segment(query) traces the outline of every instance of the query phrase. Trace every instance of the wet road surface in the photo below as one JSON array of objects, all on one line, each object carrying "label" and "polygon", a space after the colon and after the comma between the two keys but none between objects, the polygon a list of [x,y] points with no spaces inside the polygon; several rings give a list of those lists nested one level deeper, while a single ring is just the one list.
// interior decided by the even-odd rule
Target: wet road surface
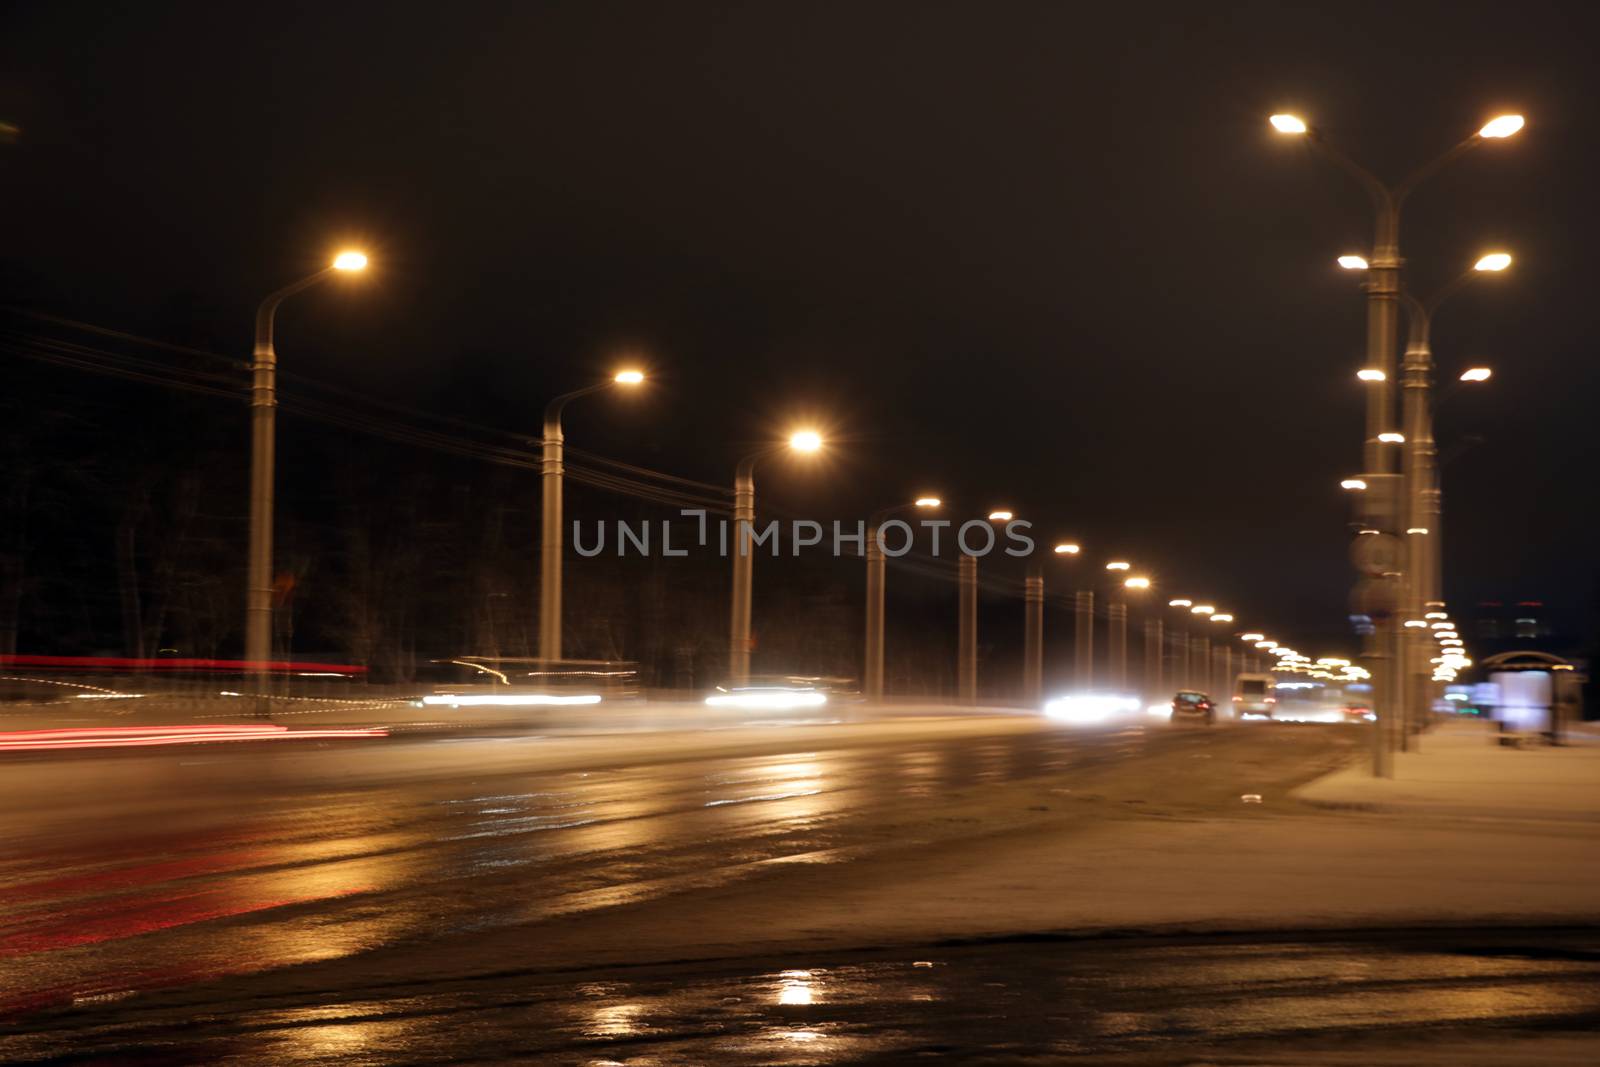
[{"label": "wet road surface", "polygon": [[[517,925],[723,885],[788,865],[840,864],[941,832],[939,812],[954,797],[1125,766],[1134,775],[1165,760],[1210,767],[1261,757],[1264,732],[1138,729],[1092,733],[978,723],[957,737],[900,724],[891,742],[792,745],[779,729],[755,752],[694,756],[652,752],[649,739],[618,740],[613,765],[580,770],[541,767],[541,738],[439,739],[273,751],[212,750],[12,764],[0,821],[0,1059],[122,1063],[458,1062],[514,1059],[591,1064],[900,1062],[913,1056],[1024,1063],[1074,1056],[1183,1058],[1196,1048],[1348,1047],[1355,1034],[1432,1042],[1463,1026],[1470,1045],[1487,1026],[1507,1040],[1548,1042],[1600,1014],[1600,957],[1592,931],[1283,938],[1022,941],[555,972],[537,964],[470,975],[407,973],[348,987],[305,987],[254,989],[249,976],[398,946],[446,943]],[[1323,727],[1284,727],[1314,740]]]},{"label": "wet road surface", "polygon": [[1071,1061],[1106,1063],[1587,1064],[1600,1049],[1600,936],[1593,930],[1418,932],[1308,939],[1224,938],[1043,941],[930,948],[917,954],[855,954],[845,958],[648,969],[622,975],[506,976],[361,1000],[298,1004],[258,1003],[236,1012],[190,1014],[181,1009],[127,1021],[90,1023],[68,1037],[47,1031],[1,1045],[16,1056],[117,1063],[526,1062],[641,1067],[675,1064],[785,1065],[946,1061],[1013,1064]]},{"label": "wet road surface", "polygon": [[982,736],[921,742],[913,725],[893,747],[790,750],[776,730],[762,755],[652,762],[649,747],[632,738],[619,766],[589,771],[518,770],[540,752],[540,738],[472,738],[273,750],[186,749],[147,755],[11,763],[0,826],[0,1016],[352,954],[384,945],[592,909],[722,882],[771,864],[836,862],[886,842],[875,816],[954,790],[1137,756],[1149,747],[1195,740],[1138,730],[1090,736],[1040,728],[1005,736]]}]

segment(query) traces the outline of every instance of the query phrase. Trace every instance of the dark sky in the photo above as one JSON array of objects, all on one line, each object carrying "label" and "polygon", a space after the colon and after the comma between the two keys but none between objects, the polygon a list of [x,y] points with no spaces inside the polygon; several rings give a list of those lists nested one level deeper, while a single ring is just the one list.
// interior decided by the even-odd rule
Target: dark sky
[{"label": "dark sky", "polygon": [[1457,608],[1485,597],[1544,600],[1576,627],[1594,598],[1599,361],[1594,358],[1597,127],[1594,5],[927,3],[581,3],[8,5],[0,27],[0,116],[23,132],[0,152],[6,300],[132,330],[173,332],[172,307],[187,308],[191,336],[243,357],[256,300],[353,242],[374,256],[368,277],[297,298],[278,323],[281,361],[314,376],[489,425],[535,431],[543,399],[605,370],[618,346],[642,346],[660,380],[646,397],[588,400],[567,421],[571,441],[618,458],[723,483],[742,448],[814,415],[840,443],[823,471],[771,469],[762,486],[789,511],[844,515],[932,487],[976,510],[1007,502],[1041,528],[1147,564],[1171,594],[1193,592],[1235,608],[1240,620],[1306,635],[1341,634],[1349,579],[1340,478],[1358,466],[1363,297],[1332,257],[1370,244],[1370,213],[1360,189],[1305,148],[1272,136],[1265,115],[1297,109],[1380,174],[1396,178],[1507,109],[1529,116],[1522,136],[1478,151],[1416,195],[1403,227],[1411,284],[1430,290],[1491,245],[1517,253],[1515,270],[1452,302],[1435,327],[1443,376],[1481,360],[1499,371],[1486,390],[1452,395],[1439,420],[1443,451],[1472,432],[1487,439],[1445,468],[1448,591]]}]

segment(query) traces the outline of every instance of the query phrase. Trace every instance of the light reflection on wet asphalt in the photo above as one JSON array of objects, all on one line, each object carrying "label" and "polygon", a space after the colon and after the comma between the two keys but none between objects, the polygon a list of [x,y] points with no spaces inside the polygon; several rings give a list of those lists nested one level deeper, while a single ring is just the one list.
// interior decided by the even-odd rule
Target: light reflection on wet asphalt
[{"label": "light reflection on wet asphalt", "polygon": [[[568,981],[504,978],[451,992],[200,1019],[188,1034],[190,1062],[278,1063],[511,1060],[600,1065],[893,1063],[928,1056],[959,1061],[1035,1062],[1035,1058],[1118,1053],[1134,1055],[1264,1041],[1277,1050],[1366,1031],[1423,1041],[1440,1027],[1579,1028],[1600,1009],[1600,944],[1592,934],[1413,934],[1354,941],[1173,941],[1020,943],[923,950],[921,957],[867,955],[805,966],[677,972],[659,967],[625,980]],[[135,1025],[95,1035],[129,1062],[155,1062],[173,1034],[145,1035]],[[1562,950],[1543,951],[1553,938]]]},{"label": "light reflection on wet asphalt", "polygon": [[472,774],[473,754],[484,746],[537,745],[529,738],[389,743],[460,763],[460,776],[412,781],[399,772],[389,782],[355,790],[339,784],[338,761],[384,761],[384,749],[139,757],[154,771],[135,797],[117,791],[95,798],[104,764],[90,758],[59,765],[84,791],[75,803],[54,811],[0,813],[0,1016],[124,996],[129,993],[347,955],[380,946],[634,901],[668,891],[715,885],[772,862],[830,862],[888,843],[869,821],[850,818],[986,782],[1025,778],[1127,755],[1152,742],[1143,730],[1089,737],[1046,732],[911,745],[888,752],[843,749],[641,765],[586,772]]}]

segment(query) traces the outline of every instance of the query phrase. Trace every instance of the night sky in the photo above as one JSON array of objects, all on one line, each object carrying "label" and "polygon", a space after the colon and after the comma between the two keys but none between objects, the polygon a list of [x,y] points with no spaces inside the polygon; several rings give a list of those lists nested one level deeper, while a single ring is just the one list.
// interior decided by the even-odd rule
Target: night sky
[{"label": "night sky", "polygon": [[1542,599],[1569,632],[1586,626],[1595,598],[1600,361],[1595,360],[1597,21],[1593,4],[1094,5],[1058,3],[582,3],[8,5],[0,21],[0,118],[21,130],[0,152],[4,302],[247,357],[255,302],[351,243],[373,256],[368,276],[296,298],[278,320],[284,368],[473,423],[536,434],[543,400],[611,368],[619,350],[645,351],[658,383],[644,395],[590,400],[568,416],[568,440],[596,452],[720,485],[744,449],[814,417],[836,442],[825,468],[769,467],[760,491],[789,512],[850,516],[930,488],[976,513],[1006,503],[1041,530],[1145,563],[1172,596],[1195,592],[1270,630],[1346,642],[1346,503],[1336,483],[1359,466],[1365,305],[1356,280],[1333,267],[1337,253],[1370,250],[1370,210],[1360,188],[1301,144],[1273,136],[1266,115],[1296,110],[1379,174],[1396,179],[1505,110],[1529,117],[1521,136],[1480,149],[1415,195],[1402,228],[1409,284],[1426,293],[1491,247],[1514,252],[1514,270],[1455,299],[1437,319],[1434,340],[1443,380],[1480,361],[1497,369],[1487,388],[1451,393],[1441,413],[1448,595],[1460,615],[1479,599]]}]

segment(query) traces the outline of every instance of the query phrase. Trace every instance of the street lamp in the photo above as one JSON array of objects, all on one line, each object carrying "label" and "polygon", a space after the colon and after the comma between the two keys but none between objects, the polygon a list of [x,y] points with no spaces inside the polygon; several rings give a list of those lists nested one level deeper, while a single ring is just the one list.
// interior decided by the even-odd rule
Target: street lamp
[{"label": "street lamp", "polygon": [[[1318,130],[1299,116],[1280,114],[1269,117],[1271,124],[1280,134],[1306,136],[1312,145],[1356,179],[1371,197],[1375,218],[1374,252],[1368,257],[1348,257],[1350,268],[1367,270],[1368,324],[1366,367],[1392,378],[1395,368],[1397,305],[1400,295],[1400,216],[1405,200],[1422,182],[1484,141],[1508,138],[1524,126],[1521,115],[1495,116],[1478,130],[1392,187],[1325,141]],[[1366,474],[1387,474],[1394,469],[1377,436],[1393,429],[1393,395],[1388,387],[1368,390],[1364,455]],[[1381,709],[1387,708],[1390,716],[1405,703],[1403,683],[1397,670],[1375,681],[1374,693],[1387,695],[1374,702],[1374,774],[1387,777],[1389,771]],[[1392,649],[1397,661],[1405,652],[1403,632],[1391,622],[1384,622],[1367,648],[1368,657],[1376,657],[1381,649]],[[1372,501],[1364,510],[1363,519],[1373,515],[1380,502]]]},{"label": "street lamp", "polygon": [[614,373],[610,379],[559,395],[547,404],[544,415],[542,446],[542,523],[540,549],[539,657],[546,669],[562,658],[562,592],[564,540],[563,515],[564,439],[561,422],[562,411],[572,400],[604,390],[614,385],[633,389],[645,381],[645,372],[635,368],[623,368]]},{"label": "street lamp", "polygon": [[1492,375],[1492,369],[1485,367],[1474,367],[1466,370],[1459,376],[1459,380],[1463,382],[1480,382],[1487,381]]},{"label": "street lamp", "polygon": [[[1408,339],[1403,363],[1402,408],[1405,437],[1409,442],[1402,465],[1405,496],[1404,522],[1409,562],[1405,572],[1405,610],[1415,618],[1441,600],[1440,536],[1442,521],[1442,494],[1439,482],[1432,398],[1434,362],[1431,346],[1431,323],[1440,305],[1482,274],[1501,274],[1512,265],[1512,256],[1502,250],[1483,255],[1426,301],[1403,289],[1401,294],[1408,311]],[[1403,648],[1407,695],[1402,711],[1400,741],[1402,749],[1409,747],[1410,723],[1430,703],[1421,649],[1414,637]]]},{"label": "street lamp", "polygon": [[[977,557],[962,550],[958,556],[958,669],[957,684],[959,701],[968,704],[975,704],[977,699],[977,611],[978,599],[977,576]],[[1004,507],[989,511],[988,521],[1009,523],[1014,517],[1014,512]]]},{"label": "street lamp", "polygon": [[252,431],[245,641],[246,671],[260,677],[268,673],[272,642],[273,544],[275,463],[276,362],[274,326],[276,310],[285,299],[339,274],[358,273],[368,267],[367,257],[359,251],[341,251],[327,267],[268,295],[258,307],[252,363],[251,418]]},{"label": "street lamp", "polygon": [[773,445],[746,456],[737,464],[734,489],[734,536],[729,655],[729,679],[731,685],[742,686],[748,683],[751,645],[752,557],[750,546],[754,516],[753,474],[758,461],[785,449],[805,454],[818,452],[823,446],[823,438],[813,430],[799,430],[791,435],[786,445]]},{"label": "street lamp", "polygon": [[886,571],[885,558],[879,539],[882,524],[892,515],[912,509],[938,509],[943,503],[937,496],[924,495],[909,503],[881,509],[869,518],[865,553],[867,569],[866,594],[867,599],[864,674],[865,699],[874,702],[882,701],[884,693],[884,652]]}]

